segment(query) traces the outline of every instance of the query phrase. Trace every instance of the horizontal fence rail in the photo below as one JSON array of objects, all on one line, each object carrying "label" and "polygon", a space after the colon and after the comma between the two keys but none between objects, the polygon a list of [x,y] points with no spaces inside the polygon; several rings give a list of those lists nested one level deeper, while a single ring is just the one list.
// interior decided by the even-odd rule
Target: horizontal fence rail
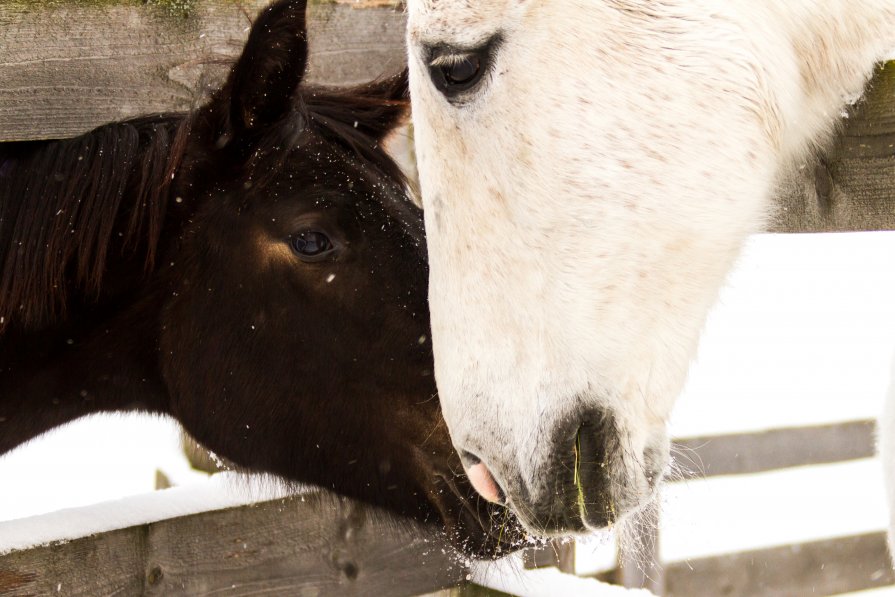
[{"label": "horizontal fence rail", "polygon": [[[271,1],[265,0],[190,0],[187,11],[131,0],[89,2],[63,1],[48,2],[0,2],[0,141],[57,138],[81,134],[103,123],[150,113],[186,111],[196,107],[225,77],[229,63],[240,53],[254,15]],[[403,10],[388,2],[330,2],[309,2],[309,40],[311,51],[308,79],[313,82],[337,85],[355,84],[400,71],[405,63]]]},{"label": "horizontal fence rail", "polygon": [[684,479],[756,473],[802,466],[833,463],[872,457],[875,453],[875,420],[862,420],[843,423],[808,427],[776,429],[756,432],[680,439],[675,441],[678,462],[685,473]]},{"label": "horizontal fence rail", "polygon": [[376,508],[323,492],[169,519],[0,556],[0,595],[14,597],[39,595],[94,596],[99,595],[198,596],[225,593],[229,595],[368,595],[399,596],[421,594],[459,585],[466,579],[466,567],[442,538],[437,525],[424,525],[395,517]]},{"label": "horizontal fence rail", "polygon": [[785,597],[796,595],[831,595],[883,587],[895,583],[895,579],[888,556],[885,532],[867,534],[757,550],[668,564],[664,566],[665,595],[669,597],[744,597],[748,596]]},{"label": "horizontal fence rail", "polygon": [[[820,596],[863,591],[895,584],[895,578],[888,555],[885,532],[863,534],[691,559],[684,562],[670,562],[648,567],[645,571],[637,570],[633,576],[645,578],[642,585],[665,597],[790,597],[796,595],[815,595]],[[615,569],[596,576],[600,581],[623,584],[625,569]]]}]

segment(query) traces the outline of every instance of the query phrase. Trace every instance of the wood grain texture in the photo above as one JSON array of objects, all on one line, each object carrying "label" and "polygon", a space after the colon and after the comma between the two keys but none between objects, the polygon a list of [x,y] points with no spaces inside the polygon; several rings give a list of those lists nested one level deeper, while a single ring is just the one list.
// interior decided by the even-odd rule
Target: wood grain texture
[{"label": "wood grain texture", "polygon": [[825,464],[873,457],[875,453],[875,421],[865,420],[809,427],[778,429],[746,433],[689,438],[676,440],[679,465],[688,471],[680,480],[726,475],[750,474],[800,466]]},{"label": "wood grain texture", "polygon": [[895,229],[895,61],[881,66],[868,88],[865,98],[848,110],[840,131],[828,152],[800,164],[784,176],[777,202],[776,216],[769,230],[775,232],[827,232]]},{"label": "wood grain texture", "polygon": [[352,595],[415,595],[459,585],[467,574],[461,560],[439,536],[436,528],[396,518],[372,507],[324,492],[261,504],[199,514],[110,532],[65,543],[0,555],[0,595],[13,596],[61,594],[71,596],[120,595],[199,596],[225,593],[229,595],[299,595],[303,596]]},{"label": "wood grain texture", "polygon": [[795,545],[770,548],[665,565],[666,597],[789,597],[797,595],[833,595],[892,585],[895,580],[888,558],[884,532],[838,538]]},{"label": "wood grain texture", "polygon": [[[186,19],[159,7],[124,4],[81,5],[70,3],[44,5],[0,2],[0,140],[44,139],[77,135],[103,123],[149,113],[189,110],[199,104],[226,74],[228,65],[240,52],[254,14],[270,2],[265,0],[198,0]],[[401,70],[406,61],[403,38],[404,14],[398,7],[382,6],[359,8],[340,3],[316,3],[309,6],[310,81],[338,85],[359,83]]]},{"label": "wood grain texture", "polygon": [[[893,585],[895,578],[889,561],[884,531],[859,535],[839,537],[818,541],[759,549],[662,564],[660,573],[665,589],[651,588],[656,594],[666,597],[789,597],[807,595],[821,596],[855,592]],[[624,573],[617,569],[597,574],[596,578],[604,582],[617,583]]]}]

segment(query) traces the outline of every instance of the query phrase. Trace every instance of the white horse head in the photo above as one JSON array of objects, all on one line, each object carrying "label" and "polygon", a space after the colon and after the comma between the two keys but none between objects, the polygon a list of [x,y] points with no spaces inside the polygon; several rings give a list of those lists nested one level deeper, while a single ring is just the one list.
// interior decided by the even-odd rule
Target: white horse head
[{"label": "white horse head", "polygon": [[746,236],[763,227],[779,168],[828,134],[846,98],[859,95],[877,59],[895,44],[894,0],[475,0],[408,0],[408,36],[413,113],[430,256],[430,297],[438,390],[453,439],[477,488],[489,499],[507,498],[529,528],[543,533],[578,532],[601,527],[648,501],[668,462],[667,416],[684,382],[707,313]]}]

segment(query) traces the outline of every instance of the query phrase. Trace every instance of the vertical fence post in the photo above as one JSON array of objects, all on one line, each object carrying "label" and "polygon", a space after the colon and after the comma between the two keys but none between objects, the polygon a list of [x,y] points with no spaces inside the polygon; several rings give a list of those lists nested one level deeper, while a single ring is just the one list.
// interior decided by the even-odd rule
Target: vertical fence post
[{"label": "vertical fence post", "polygon": [[658,512],[641,515],[638,520],[632,522],[628,532],[619,532],[617,536],[618,548],[618,571],[616,582],[627,588],[646,589],[659,596],[663,595],[665,590],[664,571],[662,567],[659,555],[659,535]]}]

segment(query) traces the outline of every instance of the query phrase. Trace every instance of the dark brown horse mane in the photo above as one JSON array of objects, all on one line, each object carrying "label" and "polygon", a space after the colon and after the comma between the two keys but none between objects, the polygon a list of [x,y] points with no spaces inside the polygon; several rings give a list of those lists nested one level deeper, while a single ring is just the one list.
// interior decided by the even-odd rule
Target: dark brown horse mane
[{"label": "dark brown horse mane", "polygon": [[[390,132],[409,110],[406,71],[398,75],[348,90],[330,89],[319,89],[305,94],[304,103],[312,128],[319,134],[343,148],[349,156],[359,160],[362,168],[369,174],[376,174],[381,184],[401,185],[401,192],[386,197],[401,197],[402,201],[383,206],[406,225],[417,244],[423,245],[425,236],[422,221],[411,213],[415,207],[408,201],[404,200],[409,183],[401,167],[386,153],[379,149],[380,140]],[[374,89],[384,87],[392,89],[393,96],[385,101]]]},{"label": "dark brown horse mane", "polygon": [[[67,290],[72,284],[88,296],[99,296],[111,246],[145,255],[145,271],[153,269],[174,179],[182,166],[193,128],[203,115],[218,121],[221,113],[212,106],[190,115],[178,114],[147,117],[106,125],[71,139],[0,144],[0,334],[12,322],[21,327],[34,327],[66,316]],[[388,101],[364,93],[365,86],[346,91],[319,89],[303,92],[302,103],[287,116],[298,126],[272,126],[254,149],[255,155],[283,154],[282,162],[300,139],[295,130],[305,125],[340,146],[382,180],[405,180],[397,164],[377,149],[379,138],[394,126],[394,112],[406,110],[407,100],[400,96]]]},{"label": "dark brown horse mane", "polygon": [[362,87],[349,90],[321,89],[306,94],[304,103],[309,113],[311,122],[316,125],[319,132],[357,156],[380,173],[391,179],[406,182],[406,178],[396,163],[377,150],[378,142],[371,143],[371,139],[378,140],[385,136],[395,125],[394,112],[405,112],[410,106],[402,85],[396,85],[401,94],[385,101],[373,93],[373,89],[384,84],[395,85],[396,80],[407,75],[399,75],[391,79],[374,82]]},{"label": "dark brown horse mane", "polygon": [[[167,190],[182,158],[188,135],[187,121],[181,117],[161,116],[105,125],[76,138],[44,142],[8,143],[0,146],[0,316],[26,327],[62,316],[65,312],[67,277],[88,294],[99,294],[112,236],[118,236],[123,246],[133,250],[142,245],[146,253],[147,268],[152,266],[167,204]],[[124,204],[125,196],[131,197],[131,204]]]}]

